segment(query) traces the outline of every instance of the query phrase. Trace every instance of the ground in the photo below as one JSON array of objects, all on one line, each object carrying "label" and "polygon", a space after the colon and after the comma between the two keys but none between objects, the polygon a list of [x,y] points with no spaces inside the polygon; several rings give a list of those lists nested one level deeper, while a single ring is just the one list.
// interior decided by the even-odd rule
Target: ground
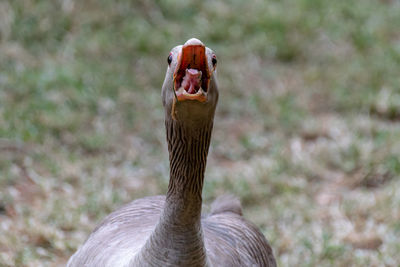
[{"label": "ground", "polygon": [[27,0],[0,2],[0,266],[62,266],[106,214],[135,198],[165,193],[169,174],[160,92],[170,49],[192,37],[199,38],[217,53],[220,94],[202,199],[207,204],[223,193],[233,193],[242,199],[245,216],[259,226],[272,244],[279,266],[396,266],[400,261],[400,49],[400,2],[394,0],[338,1],[319,0],[245,1],[121,0],[117,1],[73,0],[41,1]]}]

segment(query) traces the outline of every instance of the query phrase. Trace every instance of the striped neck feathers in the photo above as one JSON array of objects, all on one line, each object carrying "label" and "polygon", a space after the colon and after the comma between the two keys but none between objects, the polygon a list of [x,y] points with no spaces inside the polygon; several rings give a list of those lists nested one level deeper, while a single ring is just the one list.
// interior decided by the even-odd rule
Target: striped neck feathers
[{"label": "striped neck feathers", "polygon": [[186,202],[186,207],[193,202],[199,201],[201,207],[201,197],[208,152],[213,124],[213,120],[201,121],[194,124],[188,124],[172,119],[166,119],[166,126],[167,138],[170,163],[170,180],[167,195],[167,202],[169,198],[174,201],[178,199]]}]

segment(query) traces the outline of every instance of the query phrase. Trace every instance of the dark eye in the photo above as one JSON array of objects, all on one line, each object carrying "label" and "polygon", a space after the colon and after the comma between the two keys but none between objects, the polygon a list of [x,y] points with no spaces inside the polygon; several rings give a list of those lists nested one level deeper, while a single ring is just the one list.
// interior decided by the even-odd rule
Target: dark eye
[{"label": "dark eye", "polygon": [[212,57],[212,63],[214,67],[215,67],[217,63],[217,59],[215,53]]},{"label": "dark eye", "polygon": [[167,60],[168,64],[170,65],[172,61],[172,53],[170,53]]}]

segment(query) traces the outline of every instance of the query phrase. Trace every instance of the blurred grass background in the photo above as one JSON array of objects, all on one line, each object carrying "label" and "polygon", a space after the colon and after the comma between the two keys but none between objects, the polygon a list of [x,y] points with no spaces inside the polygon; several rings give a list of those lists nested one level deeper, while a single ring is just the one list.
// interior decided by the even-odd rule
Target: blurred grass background
[{"label": "blurred grass background", "polygon": [[241,198],[246,216],[260,227],[271,243],[280,266],[398,266],[400,253],[400,2],[395,0],[336,1],[320,0],[221,1],[145,0],[131,1],[77,0],[2,0],[0,4],[0,266],[62,266],[103,217],[123,204],[145,195],[165,193],[168,182],[168,157],[166,149],[160,90],[167,65],[166,61],[170,48],[196,36],[216,52],[218,58],[220,96],[203,196],[206,204],[222,193],[234,193]]}]

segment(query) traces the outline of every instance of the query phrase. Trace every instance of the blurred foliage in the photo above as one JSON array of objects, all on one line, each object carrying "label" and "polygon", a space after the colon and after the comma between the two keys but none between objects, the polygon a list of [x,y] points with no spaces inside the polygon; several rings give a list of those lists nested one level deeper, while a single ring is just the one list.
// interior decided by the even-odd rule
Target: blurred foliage
[{"label": "blurred foliage", "polygon": [[[241,197],[248,217],[261,227],[271,242],[281,266],[360,266],[395,265],[400,259],[398,253],[399,219],[400,133],[400,2],[395,0],[336,1],[320,0],[221,1],[145,0],[136,1],[74,0],[8,0],[0,2],[0,220],[0,266],[61,266],[104,215],[132,199],[146,195],[164,193],[168,180],[168,159],[165,147],[160,90],[170,49],[192,37],[199,38],[218,55],[220,98],[203,198],[208,203],[222,192],[233,192]],[[384,242],[367,249],[359,244],[375,238]]]}]

